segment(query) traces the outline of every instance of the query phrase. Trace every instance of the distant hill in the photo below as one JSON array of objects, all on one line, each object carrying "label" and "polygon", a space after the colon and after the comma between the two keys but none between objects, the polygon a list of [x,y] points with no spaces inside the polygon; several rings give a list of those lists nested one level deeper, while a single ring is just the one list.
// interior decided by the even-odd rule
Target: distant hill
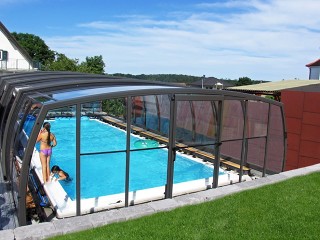
[{"label": "distant hill", "polygon": [[169,74],[146,74],[134,75],[130,74],[114,73],[116,74],[112,74],[112,76],[125,77],[139,79],[155,81],[167,82],[184,83],[188,84],[196,81],[201,80],[202,77],[191,76],[187,75]]},{"label": "distant hill", "polygon": [[[128,74],[117,73],[113,74],[109,74],[113,76],[132,78],[146,80],[165,82],[181,83],[185,83],[187,85],[194,85],[202,81],[202,77],[178,74],[144,74],[136,75]],[[228,79],[219,79],[212,77],[207,77],[206,76],[205,81],[210,81],[210,79],[215,79],[218,81],[223,82],[226,86],[230,85],[231,86],[236,86],[245,85],[238,81],[238,79],[234,80]],[[258,80],[251,80],[249,77],[249,84],[257,84],[262,83],[268,81]]]}]

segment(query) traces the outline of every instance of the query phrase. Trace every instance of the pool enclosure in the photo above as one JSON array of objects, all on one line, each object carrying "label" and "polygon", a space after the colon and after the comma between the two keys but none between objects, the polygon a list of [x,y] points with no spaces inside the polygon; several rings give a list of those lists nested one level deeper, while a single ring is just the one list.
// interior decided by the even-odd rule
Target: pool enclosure
[{"label": "pool enclosure", "polygon": [[[231,182],[221,171],[221,167],[238,169],[237,181],[242,181],[244,176],[253,171],[260,173],[261,177],[283,171],[286,152],[286,139],[283,108],[281,103],[252,95],[230,91],[193,88],[167,83],[89,74],[56,72],[35,72],[31,73],[3,75],[0,79],[0,127],[1,167],[6,180],[10,182],[20,225],[26,225],[28,205],[26,200],[30,191],[35,205],[42,207],[48,204],[55,209],[57,218],[74,216],[114,208],[125,207],[144,202],[168,198],[187,193],[222,186]],[[54,180],[42,186],[43,181],[39,156],[39,147],[36,141],[39,132],[45,121],[51,122],[51,131],[56,134],[58,144],[53,150],[51,165],[58,165],[72,176],[72,183]],[[195,168],[193,162],[209,167],[210,176],[203,177],[200,172],[202,168]],[[193,172],[196,177],[185,182],[178,180],[189,172]],[[177,170],[182,157],[188,159],[193,163],[185,163],[183,170]],[[152,179],[159,180],[160,183],[147,188],[144,183]],[[158,161],[157,166],[138,174],[137,171]],[[85,195],[88,189],[99,193],[106,192],[97,196]],[[113,186],[120,186],[113,192],[108,192]]]}]

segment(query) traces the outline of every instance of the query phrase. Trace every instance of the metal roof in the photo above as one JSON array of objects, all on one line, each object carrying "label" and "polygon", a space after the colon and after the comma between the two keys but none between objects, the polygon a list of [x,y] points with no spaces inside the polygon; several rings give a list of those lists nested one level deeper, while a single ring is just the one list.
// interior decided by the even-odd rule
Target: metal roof
[{"label": "metal roof", "polygon": [[264,83],[258,84],[248,85],[232,87],[227,88],[227,90],[240,91],[246,92],[269,93],[281,92],[281,90],[289,89],[299,87],[308,86],[316,84],[320,84],[320,80],[281,80],[283,81],[271,82]]},{"label": "metal roof", "polygon": [[318,59],[308,64],[306,64],[306,67],[319,66],[320,66],[320,59]]}]

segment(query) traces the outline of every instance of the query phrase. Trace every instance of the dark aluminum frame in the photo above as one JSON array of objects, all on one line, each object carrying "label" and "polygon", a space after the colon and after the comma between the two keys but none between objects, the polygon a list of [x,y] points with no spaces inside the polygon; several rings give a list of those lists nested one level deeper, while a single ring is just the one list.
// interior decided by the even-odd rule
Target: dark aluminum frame
[{"label": "dark aluminum frame", "polygon": [[[280,108],[282,117],[283,134],[284,158],[282,164],[282,172],[284,168],[286,153],[286,131],[284,119],[283,105],[281,103],[252,95],[240,93],[232,91],[200,89],[196,88],[177,87],[176,85],[138,80],[134,81],[127,79],[118,79],[103,83],[98,81],[93,84],[97,87],[102,86],[128,86],[126,90],[115,92],[108,92],[63,100],[44,103],[41,108],[27,145],[22,163],[19,188],[19,201],[17,206],[19,225],[26,225],[26,204],[25,200],[30,164],[37,136],[42,124],[46,117],[49,110],[71,105],[76,105],[76,207],[76,215],[81,215],[80,182],[80,158],[82,153],[80,151],[80,137],[81,133],[80,129],[81,107],[82,103],[97,101],[114,98],[127,98],[127,125],[126,168],[125,191],[125,206],[129,207],[128,196],[129,189],[130,159],[130,139],[131,127],[132,105],[131,99],[136,96],[159,95],[166,95],[170,96],[170,113],[169,140],[167,147],[169,151],[168,157],[167,174],[167,181],[165,193],[165,198],[172,198],[173,184],[173,174],[175,154],[178,149],[175,142],[177,105],[177,101],[210,101],[213,107],[217,123],[217,137],[215,147],[215,155],[213,179],[212,187],[217,187],[220,162],[220,151],[221,139],[223,106],[225,100],[236,100],[242,103],[243,114],[247,112],[247,101],[252,100],[269,104],[268,117],[268,128],[270,125],[270,106],[274,105]],[[69,84],[62,81],[65,85],[44,83],[43,85],[39,83],[19,92],[10,112],[8,121],[15,121],[19,110],[19,105],[27,99],[31,99],[35,92],[46,90],[43,94],[48,94],[52,91],[58,90],[63,91],[68,91],[74,88]],[[240,163],[241,168],[245,164],[246,160],[247,149],[246,126],[248,121],[244,118],[243,140]],[[158,88],[149,89],[127,90],[136,84],[147,85],[153,85]],[[13,129],[14,124],[7,124],[5,127],[6,134]],[[266,155],[263,166],[263,177],[266,173]],[[267,134],[265,153],[268,149],[268,129]],[[83,80],[83,87],[90,81]],[[2,151],[8,149],[8,145],[4,145]],[[69,78],[75,80],[78,76],[74,75]],[[240,170],[239,180],[241,181],[242,174],[242,170]],[[89,79],[90,74],[83,77]],[[55,75],[54,73],[49,73],[48,76]],[[100,79],[107,79],[106,75]],[[63,73],[60,78],[63,79]],[[30,77],[31,74],[26,74]]]}]

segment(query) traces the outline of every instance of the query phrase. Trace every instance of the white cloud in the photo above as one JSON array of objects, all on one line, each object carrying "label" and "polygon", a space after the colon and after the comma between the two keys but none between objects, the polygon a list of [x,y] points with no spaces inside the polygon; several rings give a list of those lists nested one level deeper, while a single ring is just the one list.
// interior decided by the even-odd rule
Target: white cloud
[{"label": "white cloud", "polygon": [[[320,36],[320,20],[318,16],[320,7],[320,1],[314,0],[295,1],[285,0],[276,0],[272,1],[226,1],[221,5],[213,4],[199,4],[187,17],[174,19],[157,21],[147,16],[123,16],[112,22],[97,21],[79,24],[79,35],[71,37],[59,37],[45,38],[45,41],[53,50],[64,53],[69,57],[84,60],[86,56],[102,55],[107,67],[106,71],[110,73],[116,72],[137,74],[144,73],[170,73],[211,76],[234,79],[245,76],[255,79],[268,80],[277,80],[293,78],[307,79],[308,73],[305,65],[319,56]],[[223,9],[220,13],[209,10],[213,7]],[[237,11],[227,12],[231,9],[239,9],[247,11]]]}]

